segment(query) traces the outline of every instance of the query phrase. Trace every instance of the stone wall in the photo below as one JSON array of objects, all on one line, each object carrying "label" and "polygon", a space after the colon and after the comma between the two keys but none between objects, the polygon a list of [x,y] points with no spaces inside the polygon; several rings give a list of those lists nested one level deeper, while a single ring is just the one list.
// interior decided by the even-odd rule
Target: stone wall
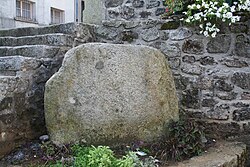
[{"label": "stone wall", "polygon": [[46,82],[61,66],[65,53],[75,45],[74,43],[85,43],[93,40],[92,35],[93,30],[92,26],[81,24],[70,23],[68,24],[57,25],[46,27],[39,27],[21,28],[9,30],[0,30],[0,157],[9,152],[17,145],[31,139],[38,139],[40,135],[46,134],[46,127],[44,117],[44,91]]},{"label": "stone wall", "polygon": [[140,19],[148,19],[152,18],[156,19],[161,17],[161,14],[165,13],[166,7],[164,7],[162,0],[105,0],[104,3],[105,8],[106,12],[106,20],[117,19],[131,20]]},{"label": "stone wall", "polygon": [[[23,28],[8,30],[0,30],[0,133],[0,152],[6,149],[8,152],[15,143],[36,137],[45,131],[43,111],[44,84],[49,78],[60,66],[65,50],[61,42],[66,42],[67,48],[66,50],[80,44],[92,41],[96,42],[117,43],[121,43],[137,45],[147,45],[160,49],[166,56],[175,78],[175,82],[178,93],[180,106],[185,113],[192,118],[196,118],[205,124],[208,131],[216,137],[225,137],[250,132],[250,35],[250,20],[248,19],[240,23],[235,24],[230,27],[224,27],[222,32],[215,38],[206,38],[198,34],[196,28],[182,26],[180,22],[175,20],[154,20],[146,19],[138,20],[115,20],[103,21],[102,25],[68,24],[37,28]],[[69,43],[65,39],[70,39]]]},{"label": "stone wall", "polygon": [[158,20],[126,21],[104,21],[102,25],[97,26],[96,32],[98,41],[110,43],[129,43],[135,45],[147,45],[157,48],[163,52],[169,62],[175,78],[175,82],[179,97],[179,102],[181,107],[186,114],[191,117],[203,120],[207,123],[208,131],[213,133],[215,137],[221,136],[224,137],[231,135],[236,135],[240,132],[250,132],[250,74],[250,39],[249,32],[250,26],[249,21],[247,18],[244,22],[235,24],[230,27],[224,27],[222,32],[215,38],[206,38],[198,34],[198,31],[194,28],[181,26],[180,22],[172,20]]}]

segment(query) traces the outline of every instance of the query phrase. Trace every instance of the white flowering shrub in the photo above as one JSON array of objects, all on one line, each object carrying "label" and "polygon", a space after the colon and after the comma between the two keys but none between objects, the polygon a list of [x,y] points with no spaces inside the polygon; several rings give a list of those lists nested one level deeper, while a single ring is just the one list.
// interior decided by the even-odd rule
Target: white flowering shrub
[{"label": "white flowering shrub", "polygon": [[239,2],[234,2],[232,6],[229,6],[229,4],[224,2],[224,0],[195,0],[194,4],[188,6],[188,11],[183,13],[187,15],[187,17],[184,22],[191,23],[198,23],[201,30],[200,33],[207,37],[209,36],[214,37],[215,37],[220,30],[219,25],[223,22],[229,25],[238,21],[240,21],[240,16],[239,16],[234,12],[241,11],[250,11],[250,0],[239,0]]}]

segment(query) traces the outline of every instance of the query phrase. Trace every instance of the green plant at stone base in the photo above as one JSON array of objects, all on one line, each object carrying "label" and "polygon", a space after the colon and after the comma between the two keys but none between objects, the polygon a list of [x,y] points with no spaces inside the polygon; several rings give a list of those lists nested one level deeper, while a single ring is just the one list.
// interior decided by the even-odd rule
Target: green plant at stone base
[{"label": "green plant at stone base", "polygon": [[202,141],[202,137],[204,137],[204,134],[202,128],[198,126],[198,124],[193,121],[182,119],[184,120],[178,120],[180,121],[170,123],[169,125],[168,132],[169,130],[168,139],[166,142],[166,148],[167,146],[166,154],[168,159],[177,161],[199,155],[203,152],[204,143],[203,145]]},{"label": "green plant at stone base", "polygon": [[101,146],[95,147],[96,146],[87,147],[83,147],[78,145],[74,145],[72,149],[73,150],[73,154],[75,158],[74,167],[81,167],[85,166],[92,167],[131,167],[135,166],[134,158],[138,156],[133,152],[130,152],[126,155],[119,159],[115,157],[113,152],[109,147],[105,146]]},{"label": "green plant at stone base", "polygon": [[43,149],[47,157],[48,156],[53,156],[56,152],[56,148],[54,144],[52,142],[48,141],[46,142],[42,142],[41,148]]}]

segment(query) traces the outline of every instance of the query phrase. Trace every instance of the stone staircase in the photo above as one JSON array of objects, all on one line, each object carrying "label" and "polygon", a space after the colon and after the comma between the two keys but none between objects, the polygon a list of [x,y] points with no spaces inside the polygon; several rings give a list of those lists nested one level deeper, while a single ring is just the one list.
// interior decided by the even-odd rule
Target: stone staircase
[{"label": "stone staircase", "polygon": [[4,30],[0,30],[0,157],[13,149],[18,144],[28,139],[33,139],[46,132],[43,107],[43,94],[46,81],[60,68],[64,55],[69,49],[82,43],[94,41],[94,26],[84,24],[68,23],[69,24],[64,24],[45,27],[33,27]]}]

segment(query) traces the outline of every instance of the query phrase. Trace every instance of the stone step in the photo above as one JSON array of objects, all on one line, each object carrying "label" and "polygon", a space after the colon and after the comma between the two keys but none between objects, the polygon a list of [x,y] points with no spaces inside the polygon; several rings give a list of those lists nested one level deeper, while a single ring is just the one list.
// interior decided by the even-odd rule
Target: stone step
[{"label": "stone step", "polygon": [[228,142],[224,141],[222,142],[216,143],[216,145],[208,149],[207,152],[199,156],[194,157],[188,160],[181,162],[177,164],[164,166],[162,167],[245,167],[245,163],[247,158],[248,158],[246,152],[246,145],[242,143],[234,142]]},{"label": "stone step", "polygon": [[0,57],[0,76],[16,76],[16,73],[19,71],[26,71],[33,70],[37,68],[42,64],[41,60],[35,58],[25,57],[18,55],[14,55],[16,56],[12,56]]},{"label": "stone step", "polygon": [[59,54],[64,55],[71,47],[54,46],[40,45],[24,45],[22,46],[14,46],[16,47],[2,46],[0,48],[0,57],[10,56],[14,55],[18,55],[27,57],[46,58],[52,58]]},{"label": "stone step", "polygon": [[73,34],[77,26],[77,24],[73,23],[68,23],[66,24],[62,24],[49,26],[43,27],[26,27],[20,28],[8,29],[0,30],[0,36],[2,37],[6,36],[19,37],[24,36],[41,35],[45,34],[60,33],[69,34]]},{"label": "stone step", "polygon": [[62,46],[72,46],[74,41],[74,39],[72,36],[59,33],[61,34],[52,34],[38,35],[32,36],[14,37],[0,37],[0,46],[14,46],[31,45],[43,45]]},{"label": "stone step", "polygon": [[18,55],[14,55],[16,56],[12,56],[0,57],[0,71],[18,71],[22,70],[22,67],[25,63],[27,68],[28,65],[29,66],[32,68],[37,68],[41,63],[38,62],[39,60],[35,58],[25,57]]},{"label": "stone step", "polygon": [[82,37],[80,36],[85,36],[88,34],[92,34],[94,27],[94,25],[90,25],[81,23],[65,23],[67,24],[62,24],[54,25],[43,27],[29,27],[10,29],[0,30],[0,37],[5,37],[10,36],[14,37],[29,36],[40,35],[58,33],[69,34],[73,36]]}]

